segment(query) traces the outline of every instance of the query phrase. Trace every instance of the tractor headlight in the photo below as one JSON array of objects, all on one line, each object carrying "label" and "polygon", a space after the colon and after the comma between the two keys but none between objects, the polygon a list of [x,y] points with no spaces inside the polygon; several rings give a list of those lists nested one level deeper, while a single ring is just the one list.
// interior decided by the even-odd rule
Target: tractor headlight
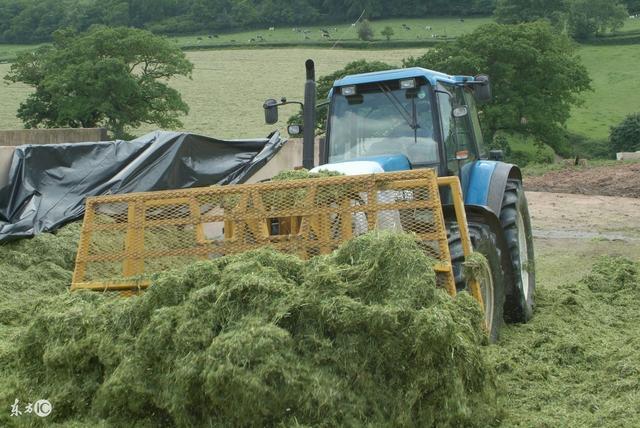
[{"label": "tractor headlight", "polygon": [[400,81],[400,88],[403,89],[412,89],[416,87],[416,83],[415,79],[406,79]]},{"label": "tractor headlight", "polygon": [[287,130],[289,135],[292,136],[296,136],[302,134],[303,130],[302,131],[302,126],[297,124],[291,124],[293,125],[288,125]]},{"label": "tractor headlight", "polygon": [[342,95],[347,96],[352,96],[356,94],[356,87],[355,85],[351,85],[349,86],[345,86],[341,88],[341,91]]}]

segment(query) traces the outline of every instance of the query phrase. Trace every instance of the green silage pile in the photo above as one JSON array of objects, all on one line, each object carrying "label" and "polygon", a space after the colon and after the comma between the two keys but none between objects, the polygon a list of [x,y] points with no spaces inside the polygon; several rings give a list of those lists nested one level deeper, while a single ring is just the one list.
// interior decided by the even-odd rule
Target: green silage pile
[{"label": "green silage pile", "polygon": [[0,245],[0,360],[3,356],[7,348],[13,346],[10,337],[15,330],[21,328],[31,319],[33,311],[33,304],[46,296],[55,296],[65,293],[71,281],[80,231],[80,223],[75,223],[64,228],[56,234],[42,234],[32,239],[27,239]]},{"label": "green silage pile", "polygon": [[606,257],[599,260],[581,281],[554,289],[539,287],[536,298],[537,308],[533,321],[525,325],[511,325],[504,329],[500,343],[489,348],[497,372],[501,406],[506,409],[502,426],[516,427],[639,427],[640,416],[640,263],[623,258]]},{"label": "green silage pile", "polygon": [[[128,299],[92,292],[66,293],[73,262],[62,249],[52,256],[30,254],[31,260],[56,273],[52,280],[43,272],[30,272],[37,279],[1,280],[3,292],[23,287],[15,299],[11,294],[2,305],[4,311],[14,310],[19,317],[5,337],[0,359],[0,404],[8,406],[18,397],[24,400],[46,397],[55,406],[46,423],[124,426],[486,426],[496,422],[495,377],[483,354],[485,339],[480,327],[482,315],[474,301],[464,292],[454,300],[436,287],[432,264],[409,235],[370,234],[352,240],[332,254],[306,261],[267,249],[201,262],[156,276],[148,292]],[[78,235],[72,227],[46,239],[62,244],[62,236]],[[3,266],[13,263],[5,248],[0,248]],[[11,423],[8,412],[0,412],[0,425]],[[19,243],[23,250],[39,241],[32,240]]]}]

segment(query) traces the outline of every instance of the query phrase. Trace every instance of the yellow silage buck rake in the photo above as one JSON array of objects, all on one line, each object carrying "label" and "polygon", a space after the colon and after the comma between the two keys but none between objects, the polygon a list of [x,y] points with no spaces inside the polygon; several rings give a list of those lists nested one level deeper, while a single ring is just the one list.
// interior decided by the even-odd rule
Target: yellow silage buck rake
[{"label": "yellow silage buck rake", "polygon": [[[460,228],[465,256],[472,252],[458,177],[437,178],[431,169],[394,173],[332,177],[167,191],[93,197],[87,200],[84,220],[73,279],[72,289],[139,291],[149,286],[151,274],[188,263],[242,252],[266,246],[297,255],[305,259],[332,251],[345,241],[375,229],[411,232],[427,255],[437,260],[438,283],[454,296],[456,291],[439,191],[441,185],[450,188],[454,198],[457,222]],[[478,283],[474,281],[469,285],[473,295],[482,305],[482,297]]]}]

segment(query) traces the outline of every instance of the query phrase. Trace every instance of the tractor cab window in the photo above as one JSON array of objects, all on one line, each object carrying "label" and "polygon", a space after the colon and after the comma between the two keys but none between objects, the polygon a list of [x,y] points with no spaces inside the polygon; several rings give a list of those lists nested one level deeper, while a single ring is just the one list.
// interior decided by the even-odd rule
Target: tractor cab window
[{"label": "tractor cab window", "polygon": [[478,158],[478,155],[475,144],[472,124],[470,118],[472,112],[469,110],[465,116],[459,117],[455,117],[453,110],[459,107],[468,107],[465,102],[464,92],[462,88],[451,86],[440,85],[439,91],[437,92],[438,102],[440,109],[440,116],[446,154],[446,160],[448,172],[452,174],[457,174],[462,165]]},{"label": "tractor cab window", "polygon": [[433,124],[433,115],[431,101],[431,87],[425,82],[415,78],[413,87],[401,87],[399,81],[391,81],[355,86],[348,89],[336,88],[333,96],[328,128],[328,159],[330,163],[361,159],[373,156],[400,154],[406,155],[413,166],[435,165],[439,162],[438,145],[434,139]]},{"label": "tractor cab window", "polygon": [[476,102],[472,92],[469,90],[464,90],[464,97],[465,103],[469,110],[469,118],[471,122],[473,129],[477,146],[478,152],[479,157],[484,159],[488,158],[488,154],[484,145],[482,132],[479,120],[479,117]]}]

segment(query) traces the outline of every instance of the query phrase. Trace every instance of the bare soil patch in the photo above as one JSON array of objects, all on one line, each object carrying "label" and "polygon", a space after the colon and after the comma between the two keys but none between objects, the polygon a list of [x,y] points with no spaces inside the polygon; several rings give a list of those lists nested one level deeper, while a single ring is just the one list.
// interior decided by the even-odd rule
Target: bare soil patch
[{"label": "bare soil patch", "polygon": [[534,192],[526,192],[528,200],[534,235],[561,238],[586,238],[623,239],[627,238],[640,239],[640,199],[620,197],[579,195],[564,193]]},{"label": "bare soil patch", "polygon": [[640,163],[620,163],[620,164],[580,169],[570,168],[548,172],[540,176],[525,177],[525,189],[529,191],[568,193],[573,194],[610,196],[634,198],[640,198]]},{"label": "bare soil patch", "polygon": [[526,192],[532,223],[536,256],[536,269],[538,285],[543,288],[553,288],[578,281],[601,256],[623,256],[640,261],[640,199],[636,198],[578,195],[562,193],[538,192]]}]

